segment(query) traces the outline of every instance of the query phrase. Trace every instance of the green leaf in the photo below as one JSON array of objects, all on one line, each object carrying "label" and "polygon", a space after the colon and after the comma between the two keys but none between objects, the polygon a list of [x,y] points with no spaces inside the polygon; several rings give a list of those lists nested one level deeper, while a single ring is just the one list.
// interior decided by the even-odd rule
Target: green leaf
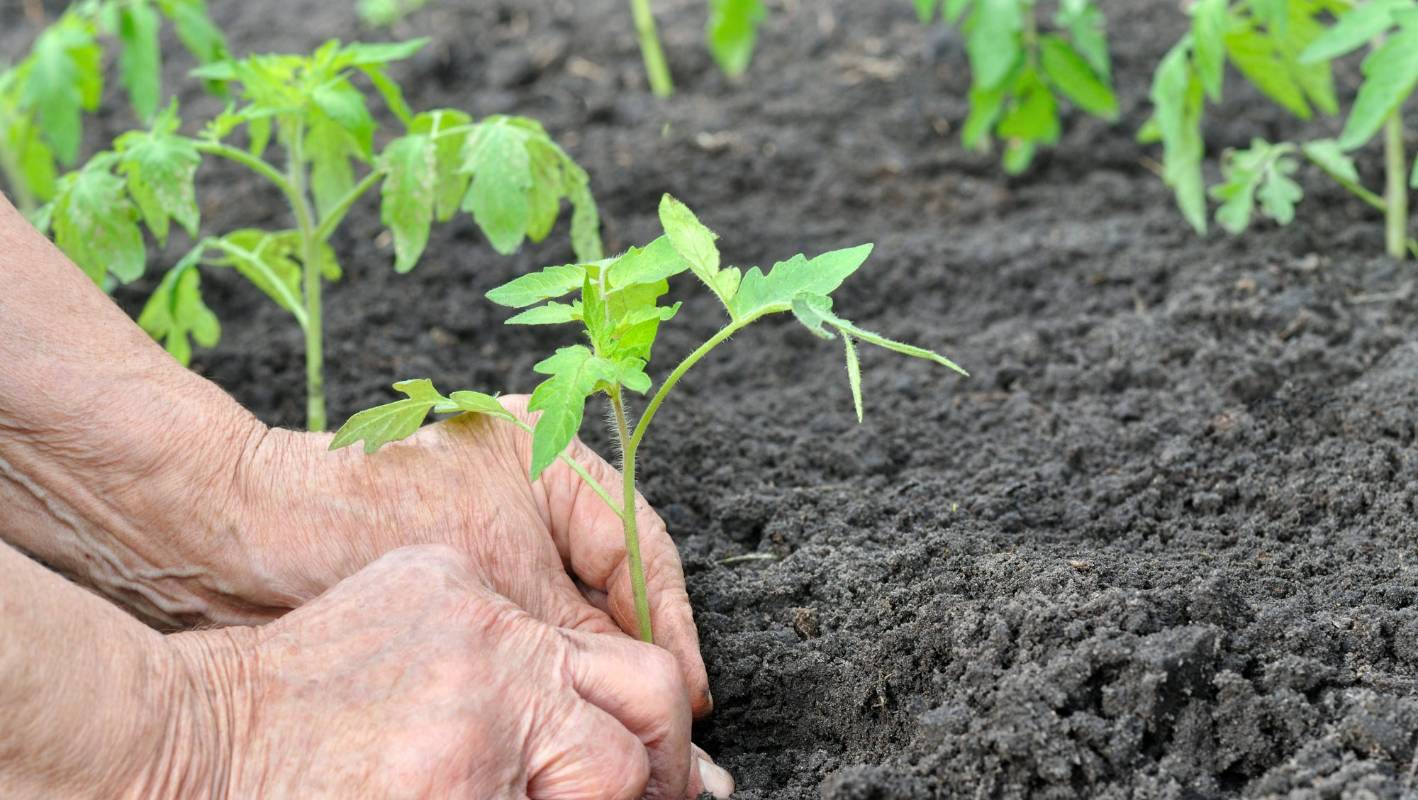
[{"label": "green leaf", "polygon": [[354,174],[350,159],[357,153],[357,145],[350,133],[328,116],[320,112],[312,112],[308,118],[308,130],[304,147],[311,164],[311,188],[318,214],[323,218],[353,189],[355,182]]},{"label": "green leaf", "polygon": [[581,288],[586,276],[586,268],[582,265],[549,266],[538,272],[524,275],[490,291],[486,295],[489,300],[499,305],[515,308],[531,306],[546,300],[562,296]]},{"label": "green leaf", "polygon": [[542,412],[534,428],[532,448],[531,480],[536,481],[566,448],[578,433],[583,419],[585,403],[598,384],[615,380],[617,372],[613,364],[595,356],[589,348],[578,345],[558,349],[554,355],[534,366],[535,372],[552,376],[536,387],[528,405],[529,411]]},{"label": "green leaf", "polygon": [[408,396],[404,399],[355,414],[340,427],[330,444],[329,450],[337,450],[363,440],[365,454],[373,454],[386,444],[406,439],[418,431],[430,411],[441,404],[454,402],[440,394],[429,380],[421,379],[395,383],[392,388]]},{"label": "green leaf", "polygon": [[612,261],[607,268],[608,279],[612,287],[619,288],[638,284],[655,283],[665,280],[686,270],[689,264],[677,251],[668,236],[660,236],[643,248],[632,247],[624,254]]},{"label": "green leaf", "polygon": [[964,376],[968,376],[968,373],[948,358],[927,349],[896,341],[872,332],[860,328],[834,314],[828,317],[827,324],[837,329],[841,334],[851,336],[860,341],[890,350],[900,354],[929,361],[946,367]]},{"label": "green leaf", "polygon": [[1025,70],[1015,87],[1016,102],[998,123],[997,134],[1003,138],[1050,144],[1057,142],[1061,131],[1055,97],[1047,84],[1033,70]]},{"label": "green leaf", "polygon": [[1040,40],[1042,65],[1045,73],[1058,89],[1074,103],[1087,112],[1114,122],[1119,116],[1118,102],[1112,89],[1092,69],[1085,58],[1076,51],[1068,42],[1057,36],[1047,35]]},{"label": "green leaf", "polygon": [[413,134],[395,140],[386,147],[380,159],[387,172],[382,188],[381,220],[393,234],[396,256],[396,272],[406,273],[416,265],[426,246],[433,220],[437,178],[434,142],[425,135]]},{"label": "green leaf", "polygon": [[118,8],[118,37],[122,45],[119,57],[120,81],[128,93],[132,105],[138,118],[147,122],[156,114],[161,97],[161,55],[158,37],[159,16],[145,0],[130,0]]},{"label": "green leaf", "polygon": [[465,145],[463,172],[472,175],[471,185],[461,207],[471,214],[495,250],[505,255],[517,252],[525,238],[531,218],[531,207],[528,193],[533,184],[531,159],[526,146],[527,133],[503,120],[480,123]]},{"label": "green leaf", "polygon": [[1254,139],[1249,149],[1228,151],[1224,157],[1222,169],[1226,181],[1212,190],[1212,195],[1222,203],[1216,214],[1217,222],[1234,235],[1249,227],[1253,208],[1258,200],[1265,214],[1283,226],[1293,221],[1295,205],[1303,196],[1302,188],[1291,178],[1297,167],[1290,144],[1273,145],[1261,139]]},{"label": "green leaf", "polygon": [[[573,249],[579,259],[586,261],[595,261],[604,258],[603,244],[600,234],[600,220],[598,208],[590,190],[589,179],[584,170],[570,162],[568,157],[566,169],[568,173],[566,190],[568,198],[573,208],[571,227],[571,238]],[[570,175],[572,166],[576,174]]]},{"label": "green leaf", "polygon": [[1301,148],[1306,156],[1338,181],[1358,185],[1361,179],[1354,161],[1340,146],[1336,140],[1325,139],[1304,143]]},{"label": "green leaf", "polygon": [[436,198],[435,205],[438,221],[448,221],[458,211],[471,179],[463,170],[463,149],[470,133],[464,129],[460,134],[452,131],[472,125],[472,118],[465,113],[455,110],[441,109],[420,114],[414,117],[409,127],[411,133],[428,135],[434,140],[437,183],[435,189]]},{"label": "green leaf", "polygon": [[963,125],[961,138],[962,144],[966,149],[980,151],[986,149],[990,132],[994,127],[1004,109],[1004,105],[1017,76],[994,87],[983,87],[976,84],[972,85],[969,95],[970,111]]},{"label": "green leaf", "polygon": [[1361,146],[1371,139],[1418,86],[1418,21],[1397,31],[1367,57],[1362,66],[1364,79],[1339,141],[1344,149],[1351,150]]},{"label": "green leaf", "polygon": [[137,210],[127,196],[124,182],[109,171],[115,158],[110,152],[96,157],[82,169],[65,177],[61,182],[53,207],[52,223],[57,245],[96,283],[102,286],[109,273],[123,283],[134,281],[144,273],[146,265],[146,249],[137,220]]},{"label": "green leaf", "polygon": [[553,301],[541,306],[537,306],[526,310],[508,319],[505,324],[514,325],[546,325],[582,321],[581,303],[566,304]]},{"label": "green leaf", "polygon": [[722,295],[716,281],[720,268],[720,255],[715,242],[717,235],[701,223],[693,211],[671,195],[664,194],[659,207],[659,216],[663,230],[677,253],[683,258],[691,272],[715,292],[727,307],[733,295]]},{"label": "green leaf", "polygon": [[733,299],[733,313],[737,319],[747,318],[772,306],[792,303],[795,298],[801,295],[825,296],[836,290],[845,280],[862,266],[873,250],[873,244],[864,244],[856,247],[828,252],[810,260],[800,254],[787,261],[778,263],[765,275],[757,266],[749,270],[744,276],[737,295]]},{"label": "green leaf", "polygon": [[[229,51],[224,37],[208,16],[204,0],[158,0],[163,13],[172,20],[176,34],[184,46],[200,64],[209,64],[226,60],[229,56]],[[220,85],[209,88],[221,89]]]},{"label": "green leaf", "polygon": [[1389,29],[1393,22],[1393,13],[1395,9],[1412,6],[1412,0],[1372,0],[1354,7],[1341,15],[1335,25],[1314,39],[1300,54],[1299,59],[1302,63],[1315,64],[1330,61],[1368,44]]},{"label": "green leaf", "polygon": [[430,40],[426,37],[400,42],[378,43],[352,43],[344,46],[336,60],[337,68],[346,66],[359,67],[384,64],[409,58],[426,46]]},{"label": "green leaf", "polygon": [[367,159],[372,155],[373,137],[376,125],[365,104],[362,93],[345,79],[339,79],[315,88],[311,95],[312,102],[330,119],[350,134],[358,149],[360,156]]},{"label": "green leaf", "polygon": [[1225,46],[1225,33],[1229,17],[1228,0],[1200,0],[1191,8],[1192,24],[1193,52],[1195,68],[1208,97],[1219,103],[1222,97],[1226,51]]},{"label": "green leaf", "polygon": [[298,233],[294,231],[272,233],[256,229],[241,229],[211,241],[211,247],[222,254],[211,262],[215,265],[231,267],[280,306],[300,319],[303,314],[302,266],[297,259],[299,247]]},{"label": "green leaf", "polygon": [[1175,46],[1164,58],[1154,75],[1150,96],[1155,108],[1154,119],[1164,145],[1164,179],[1174,192],[1183,215],[1200,234],[1206,231],[1207,206],[1201,165],[1204,149],[1200,128],[1203,102],[1203,91],[1200,81],[1191,70],[1188,56],[1191,43],[1189,36]]},{"label": "green leaf", "polygon": [[367,65],[359,68],[366,76],[384,100],[387,107],[406,126],[410,125],[413,119],[413,113],[408,105],[401,87],[392,79],[388,76],[383,66],[373,65]]},{"label": "green leaf", "polygon": [[851,336],[844,334],[842,337],[844,345],[846,365],[855,409],[859,423],[864,421],[864,407],[862,395],[860,367],[856,349]]},{"label": "green leaf", "polygon": [[1243,27],[1230,32],[1225,38],[1226,49],[1236,67],[1262,92],[1301,119],[1308,119],[1313,115],[1304,90],[1291,73],[1271,38],[1255,28]]},{"label": "green leaf", "polygon": [[29,59],[29,76],[23,87],[25,103],[36,110],[41,130],[57,156],[65,164],[73,163],[78,158],[82,137],[82,111],[95,109],[102,86],[101,53],[90,28],[74,20],[67,18],[39,35]]},{"label": "green leaf", "polygon": [[170,219],[175,219],[195,240],[200,224],[200,212],[196,197],[195,175],[202,159],[194,142],[175,134],[179,122],[174,101],[155,121],[151,131],[125,133],[116,140],[115,146],[119,155],[119,171],[126,177],[129,194],[137,204],[147,225],[160,244],[166,244]]},{"label": "green leaf", "polygon": [[518,418],[504,407],[496,397],[479,392],[462,390],[453,392],[449,396],[450,404],[441,404],[435,410],[441,413],[450,413],[455,412],[479,414],[509,421],[514,421]]},{"label": "green leaf", "polygon": [[766,17],[766,8],[761,0],[711,0],[709,20],[706,35],[710,51],[724,72],[733,77],[742,75],[750,64],[760,25]]},{"label": "green leaf", "polygon": [[1111,80],[1111,62],[1103,15],[1092,0],[1061,0],[1055,24],[1067,31],[1074,47],[1086,60],[1096,74],[1107,80]]},{"label": "green leaf", "polygon": [[967,39],[966,46],[974,84],[984,87],[994,87],[1003,82],[1024,54],[1020,38],[1023,28],[1023,14],[1025,10],[1019,0],[976,0],[965,28]]},{"label": "green leaf", "polygon": [[185,367],[190,363],[192,341],[206,348],[214,347],[220,338],[220,323],[203,301],[200,294],[200,276],[196,264],[201,250],[194,250],[166,274],[145,305],[137,322],[150,336],[163,342],[166,350]]}]

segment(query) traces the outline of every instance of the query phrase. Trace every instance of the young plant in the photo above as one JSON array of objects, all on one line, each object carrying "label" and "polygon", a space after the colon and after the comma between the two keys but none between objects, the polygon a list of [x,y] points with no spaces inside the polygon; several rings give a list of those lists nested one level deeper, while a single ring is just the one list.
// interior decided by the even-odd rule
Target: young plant
[{"label": "young plant", "polygon": [[1092,0],[1061,0],[1053,21],[1055,30],[1041,34],[1035,0],[914,0],[922,22],[930,22],[939,13],[948,24],[960,24],[966,37],[966,48],[971,71],[970,112],[962,130],[962,143],[969,149],[989,151],[994,136],[1004,141],[1003,166],[1009,174],[1021,173],[1029,167],[1040,147],[1056,144],[1061,132],[1059,101],[1063,97],[1083,111],[1111,122],[1118,120],[1119,106],[1112,84],[1111,64],[1103,16]]},{"label": "young plant", "polygon": [[355,12],[364,23],[373,27],[387,27],[409,15],[419,10],[427,4],[428,0],[359,0]]},{"label": "young plant", "polygon": [[[664,235],[642,248],[633,248],[619,257],[588,263],[549,267],[492,290],[487,297],[497,304],[525,310],[508,320],[511,325],[575,324],[582,329],[584,343],[563,347],[533,368],[548,377],[533,391],[528,409],[541,414],[533,427],[509,412],[491,395],[466,391],[443,395],[426,379],[394,384],[407,398],[353,415],[332,439],[332,450],[363,441],[366,453],[414,434],[429,413],[482,413],[518,426],[532,434],[530,479],[534,481],[559,458],[569,464],[622,520],[641,638],[653,640],[637,531],[635,506],[637,457],[651,423],[670,392],[694,365],[740,330],[765,317],[790,312],[814,334],[825,339],[842,338],[850,387],[859,421],[864,413],[856,342],[862,342],[938,363],[964,375],[964,371],[943,356],[863,330],[834,312],[831,293],[863,264],[873,248],[870,244],[807,258],[800,254],[767,270],[722,267],[716,237],[687,207],[666,194],[658,210]],[[687,270],[700,280],[721,304],[729,321],[667,374],[635,423],[629,405],[630,394],[647,395],[654,384],[646,370],[660,325],[674,318],[682,305],[660,303],[669,290],[667,279]],[[581,427],[588,398],[606,394],[612,407],[614,432],[622,457],[622,483],[618,499],[564,454]],[[559,299],[572,294],[580,296],[568,303]]]},{"label": "young plant", "polygon": [[750,65],[757,40],[759,28],[768,15],[763,0],[710,0],[710,12],[706,32],[706,40],[711,53],[725,74],[733,78],[742,76]]},{"label": "young plant", "polygon": [[83,133],[83,113],[97,110],[103,91],[104,36],[113,36],[121,44],[118,55],[119,81],[127,93],[135,115],[146,123],[154,119],[160,108],[162,95],[159,35],[162,16],[170,19],[180,40],[202,65],[226,58],[227,48],[220,31],[208,20],[204,0],[90,0],[74,4],[38,36],[29,55],[0,75],[0,169],[22,212],[33,216],[41,202],[51,199],[57,186],[58,164],[71,165],[78,159]]},{"label": "young plant", "polygon": [[[574,206],[570,235],[579,259],[600,259],[599,220],[586,175],[535,121],[498,115],[475,122],[463,111],[444,109],[413,115],[385,65],[415,53],[424,42],[344,45],[331,41],[309,56],[265,55],[214,64],[197,71],[200,76],[238,86],[243,102],[214,118],[198,139],[181,136],[175,106],[159,116],[151,130],[126,134],[82,169],[61,180],[55,200],[44,212],[59,245],[97,282],[134,280],[144,272],[146,253],[140,222],[163,244],[174,219],[198,242],[166,275],[142,311],[139,323],[183,363],[190,357],[192,340],[210,348],[220,335],[216,320],[200,298],[199,266],[233,268],[292,315],[305,334],[307,427],[322,431],[326,425],[323,358],[322,283],[339,279],[342,271],[330,241],[354,203],[378,185],[382,194],[381,218],[392,234],[397,272],[408,272],[420,261],[433,220],[448,221],[460,210],[468,211],[495,249],[504,254],[516,251],[526,239],[541,240],[550,233],[565,198]],[[197,168],[207,156],[239,164],[272,185],[285,201],[294,227],[275,230],[244,229],[199,238],[200,221],[194,183]],[[365,78],[405,128],[380,151],[374,146],[377,125],[354,78]],[[265,157],[272,139],[280,145],[281,161]],[[228,141],[239,128],[245,132],[246,147]],[[363,176],[356,176],[356,164],[368,164]]]},{"label": "young plant", "polygon": [[[1315,113],[1336,114],[1340,110],[1332,78],[1332,61],[1369,44],[1374,48],[1362,65],[1364,79],[1340,138],[1294,143],[1255,139],[1247,149],[1226,153],[1222,161],[1223,182],[1209,191],[1220,204],[1215,217],[1224,229],[1237,234],[1249,227],[1255,208],[1282,225],[1290,222],[1304,191],[1292,178],[1302,156],[1356,196],[1386,215],[1386,250],[1397,259],[1416,248],[1408,233],[1408,184],[1418,182],[1418,174],[1408,175],[1403,140],[1402,106],[1418,84],[1418,3],[1413,0],[1376,0],[1362,4],[1328,0],[1290,0],[1255,3],[1202,0],[1193,7],[1191,32],[1164,58],[1154,78],[1152,97],[1156,109],[1154,118],[1144,130],[1144,138],[1161,140],[1164,146],[1164,178],[1172,186],[1183,214],[1198,232],[1206,232],[1208,211],[1202,167],[1204,150],[1201,126],[1205,102],[1221,100],[1227,61],[1268,97],[1303,120]],[[1350,154],[1370,141],[1382,129],[1385,133],[1386,187],[1383,196],[1365,188]],[[1337,23],[1326,30],[1320,15],[1337,14]]]}]

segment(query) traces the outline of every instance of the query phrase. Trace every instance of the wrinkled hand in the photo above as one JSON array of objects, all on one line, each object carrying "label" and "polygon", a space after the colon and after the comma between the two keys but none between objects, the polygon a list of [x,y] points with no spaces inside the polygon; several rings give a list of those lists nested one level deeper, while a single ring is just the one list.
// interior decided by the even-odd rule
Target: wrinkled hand
[{"label": "wrinkled hand", "polygon": [[[411,439],[367,456],[355,449],[328,453],[329,435],[273,431],[248,453],[246,473],[261,480],[245,503],[269,521],[251,526],[262,538],[251,549],[258,571],[249,584],[265,596],[253,599],[275,606],[297,606],[390,550],[413,544],[447,544],[468,555],[497,591],[540,620],[561,628],[593,633],[638,631],[620,519],[571,468],[559,462],[534,483],[529,481],[530,436],[507,422],[467,415],[428,426]],[[638,505],[639,530],[656,641],[678,659],[696,718],[713,707],[678,554],[662,520],[641,498]],[[619,495],[620,473],[577,440],[568,453],[614,495]],[[525,396],[502,398],[509,409],[526,417]]]},{"label": "wrinkled hand", "polygon": [[562,630],[539,621],[495,593],[476,563],[448,547],[415,547],[387,554],[317,599],[267,626],[177,634],[167,640],[191,693],[183,717],[195,739],[194,752],[172,760],[188,771],[167,781],[171,785],[207,785],[230,797],[267,797],[670,798],[693,797],[706,788],[723,797],[733,789],[727,774],[702,763],[689,741],[691,714],[680,666],[666,651],[622,636]]}]

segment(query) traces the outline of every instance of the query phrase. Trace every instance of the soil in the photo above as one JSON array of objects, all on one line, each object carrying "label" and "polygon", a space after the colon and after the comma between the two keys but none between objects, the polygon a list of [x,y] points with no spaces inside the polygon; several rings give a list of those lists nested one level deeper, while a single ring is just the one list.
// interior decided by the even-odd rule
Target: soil
[{"label": "soil", "polygon": [[[621,0],[437,0],[393,32],[433,37],[426,51],[398,69],[413,105],[535,115],[591,173],[611,249],[649,239],[659,194],[673,191],[722,234],[726,258],[748,264],[874,240],[877,254],[840,293],[837,308],[866,327],[947,352],[972,371],[970,379],[879,351],[864,353],[867,422],[856,425],[839,350],[783,320],[744,334],[693,371],[662,414],[643,457],[644,490],[681,544],[718,710],[695,737],[739,778],[740,798],[1393,798],[1418,796],[1418,528],[1413,519],[1418,476],[1414,267],[1383,258],[1380,220],[1313,175],[1296,224],[1235,238],[1193,235],[1152,170],[1158,151],[1135,144],[1152,69],[1186,24],[1175,0],[1113,0],[1109,12],[1124,118],[1116,127],[1070,113],[1063,143],[1015,180],[957,142],[968,81],[958,37],[919,25],[905,0],[775,1],[756,63],[743,86],[721,78],[700,45],[703,3],[669,0],[659,3],[679,95],[663,103],[648,96]],[[437,230],[421,267],[397,277],[373,206],[362,207],[336,242],[348,275],[326,295],[332,420],[388,399],[390,381],[427,375],[446,388],[529,390],[531,364],[566,338],[562,331],[507,328],[482,293],[517,274],[570,258],[564,229],[512,259],[495,257],[466,218]],[[205,283],[226,335],[194,364],[271,423],[299,426],[303,408],[299,337],[289,318],[233,276],[215,274]],[[299,0],[214,3],[238,51],[305,49],[329,37],[366,37],[344,4]],[[1336,127],[1332,120],[1305,128],[1234,81],[1206,125],[1211,149]],[[204,209],[213,228],[282,223],[274,197],[236,171],[209,171]],[[702,293],[664,333],[660,364],[686,353],[719,321]],[[111,134],[127,123],[116,103],[97,127]],[[213,105],[192,90],[184,103],[198,112]],[[125,288],[118,298],[133,308],[142,292]]]}]

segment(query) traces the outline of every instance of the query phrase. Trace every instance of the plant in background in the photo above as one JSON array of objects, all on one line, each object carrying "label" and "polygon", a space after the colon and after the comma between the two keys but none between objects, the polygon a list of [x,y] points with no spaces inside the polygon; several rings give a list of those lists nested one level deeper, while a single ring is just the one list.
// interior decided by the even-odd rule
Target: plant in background
[{"label": "plant in background", "polygon": [[751,62],[758,35],[758,30],[768,14],[763,0],[710,0],[710,13],[706,31],[706,40],[711,53],[722,70],[731,77],[737,78],[746,72]]},{"label": "plant in background", "polygon": [[419,10],[427,4],[428,0],[358,0],[356,7],[356,13],[365,24],[375,27],[386,27]]},{"label": "plant in background", "polygon": [[[584,343],[561,348],[533,368],[548,377],[533,391],[528,409],[541,414],[533,427],[511,414],[491,395],[463,390],[444,396],[426,378],[394,384],[406,398],[353,415],[335,435],[330,449],[342,448],[363,440],[366,453],[414,434],[430,412],[484,414],[515,424],[532,434],[530,479],[534,481],[558,459],[566,461],[622,519],[641,638],[653,640],[638,540],[635,505],[637,456],[650,425],[669,393],[694,365],[740,330],[769,315],[791,312],[808,330],[827,340],[839,335],[843,343],[849,383],[859,421],[864,413],[856,341],[939,363],[964,375],[964,371],[943,356],[863,330],[835,313],[830,295],[867,260],[873,246],[867,245],[826,253],[811,259],[798,255],[767,270],[722,267],[715,236],[687,207],[666,194],[658,210],[664,235],[642,248],[633,248],[619,257],[587,263],[549,267],[496,288],[487,295],[494,303],[524,310],[506,322],[524,325],[573,324],[582,328]],[[682,304],[661,305],[670,278],[688,269],[720,301],[729,322],[670,371],[633,425],[628,396],[649,394],[654,382],[646,371],[660,325],[674,318]],[[618,499],[566,456],[564,451],[581,428],[587,399],[600,393],[608,396],[613,413],[614,432],[621,452],[623,481]],[[580,295],[569,303],[560,300],[567,295]]]},{"label": "plant in background", "polygon": [[1003,166],[1014,175],[1028,168],[1040,147],[1054,145],[1060,137],[1060,96],[1084,111],[1111,122],[1119,117],[1119,107],[1112,84],[1111,64],[1103,16],[1092,0],[1061,0],[1053,21],[1056,31],[1040,33],[1035,0],[914,0],[922,21],[929,22],[939,13],[949,24],[960,24],[966,37],[966,49],[971,71],[970,112],[962,130],[962,142],[968,149],[989,150],[993,136],[1004,141]]},{"label": "plant in background", "polygon": [[[1418,84],[1418,3],[1413,0],[1380,0],[1358,5],[1336,0],[1290,0],[1255,3],[1202,0],[1193,7],[1191,32],[1164,58],[1153,81],[1154,118],[1144,130],[1144,139],[1160,139],[1164,146],[1164,177],[1173,188],[1182,212],[1199,233],[1207,230],[1207,194],[1202,173],[1204,150],[1201,126],[1205,102],[1220,100],[1228,61],[1265,95],[1300,118],[1309,120],[1315,110],[1334,115],[1340,110],[1332,78],[1332,61],[1367,45],[1374,48],[1362,64],[1364,79],[1340,137],[1299,143],[1254,140],[1249,148],[1225,153],[1222,165],[1224,180],[1209,192],[1220,203],[1215,219],[1234,234],[1248,229],[1256,209],[1282,225],[1291,222],[1303,192],[1293,176],[1303,156],[1350,192],[1386,216],[1386,252],[1399,259],[1418,248],[1408,234],[1408,184],[1418,185],[1418,173],[1408,174],[1403,138],[1402,106]],[[1384,130],[1386,186],[1382,195],[1365,188],[1351,154],[1367,143]],[[1337,23],[1327,29],[1320,18],[1326,12],[1337,15]]]},{"label": "plant in background", "polygon": [[53,197],[60,165],[72,165],[78,158],[83,134],[83,112],[97,110],[103,92],[103,36],[110,35],[119,40],[119,81],[126,91],[135,114],[147,124],[158,114],[162,97],[159,34],[162,16],[171,20],[178,37],[201,64],[211,63],[227,57],[226,44],[219,30],[208,19],[204,0],[89,0],[75,4],[38,36],[30,53],[18,64],[0,74],[0,169],[21,210],[32,217],[41,202]]},{"label": "plant in background", "polygon": [[[497,251],[511,254],[528,238],[539,241],[550,233],[565,198],[573,205],[571,237],[579,259],[600,259],[599,220],[586,175],[534,121],[497,115],[477,122],[459,110],[437,110],[414,115],[385,65],[413,54],[424,42],[344,45],[331,41],[309,56],[263,55],[213,64],[198,70],[199,76],[239,86],[243,103],[223,111],[197,139],[181,136],[175,105],[159,116],[151,130],[124,134],[113,147],[60,181],[56,198],[43,213],[60,247],[97,282],[134,280],[144,272],[146,253],[140,222],[163,244],[173,219],[198,242],[164,277],[140,315],[139,323],[184,364],[191,355],[191,341],[212,347],[220,328],[200,296],[200,265],[234,269],[291,314],[305,335],[308,428],[322,431],[326,424],[323,359],[322,291],[324,281],[338,280],[342,272],[330,240],[355,202],[376,186],[382,187],[381,219],[392,233],[397,272],[411,271],[422,255],[433,220],[449,220],[460,210],[468,211]],[[197,168],[207,156],[230,160],[266,180],[285,199],[294,227],[275,230],[246,229],[202,237],[194,183]],[[404,133],[377,151],[374,140],[377,126],[355,77],[363,76],[404,126]],[[280,145],[281,161],[265,157],[272,139]],[[229,142],[239,128],[246,134],[244,148]],[[363,176],[356,176],[356,163],[369,165]]]}]

